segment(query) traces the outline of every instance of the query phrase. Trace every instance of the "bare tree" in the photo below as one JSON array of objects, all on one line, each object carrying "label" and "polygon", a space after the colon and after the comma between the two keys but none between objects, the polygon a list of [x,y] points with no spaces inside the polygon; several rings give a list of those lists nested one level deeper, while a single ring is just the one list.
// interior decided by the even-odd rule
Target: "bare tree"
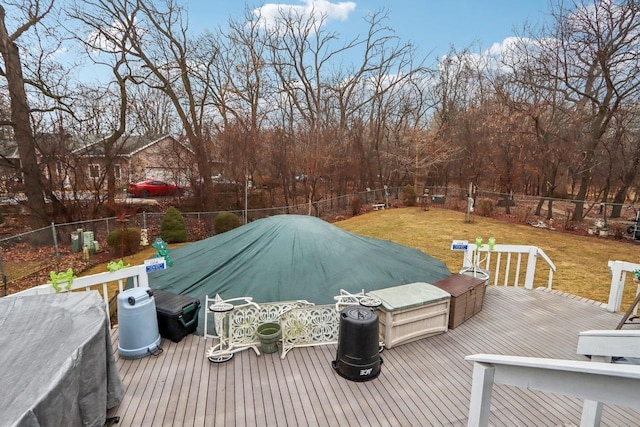
[{"label": "bare tree", "polygon": [[128,109],[130,113],[128,118],[129,128],[136,131],[136,133],[150,137],[164,135],[177,135],[181,133],[180,126],[175,124],[179,122],[169,98],[160,92],[143,85],[134,85],[128,87],[129,95],[129,104]]},{"label": "bare tree", "polygon": [[188,35],[188,24],[185,10],[173,0],[154,2],[143,0],[125,0],[118,2],[103,0],[84,1],[81,8],[88,15],[87,19],[120,35],[109,40],[113,45],[112,50],[120,52],[126,57],[126,63],[129,69],[136,72],[135,83],[143,84],[164,94],[171,101],[193,153],[202,184],[195,189],[202,189],[200,201],[206,207],[212,207],[213,199],[204,196],[211,194],[212,186],[210,158],[204,124],[217,95],[211,92],[207,82],[210,74],[209,69],[217,53],[201,40],[193,40]]},{"label": "bare tree", "polygon": [[615,170],[611,176],[616,186],[613,200],[613,205],[610,217],[615,218],[620,217],[623,205],[627,199],[630,190],[640,174],[640,124],[638,121],[638,106],[636,103],[631,110],[621,110],[615,119],[615,124],[614,141],[610,144],[613,158],[612,164],[615,165]]},{"label": "bare tree", "polygon": [[227,29],[214,35],[210,34],[206,36],[207,43],[215,47],[217,54],[216,60],[212,65],[208,82],[211,91],[217,94],[216,110],[218,119],[214,126],[218,134],[219,153],[226,156],[221,158],[226,161],[225,174],[237,181],[247,184],[249,180],[263,184],[274,180],[266,173],[264,139],[262,133],[268,123],[267,119],[275,107],[273,103],[274,80],[266,61],[267,37],[258,19],[247,9],[243,20],[230,20]]},{"label": "bare tree", "polygon": [[583,219],[584,200],[587,196],[598,160],[596,154],[610,128],[614,116],[629,100],[637,99],[640,89],[640,60],[636,51],[640,38],[640,9],[635,1],[617,2],[610,1],[596,2],[581,1],[570,8],[561,3],[557,3],[552,14],[554,21],[543,38],[539,40],[536,72],[541,76],[540,82],[546,81],[550,90],[558,90],[566,95],[572,105],[576,142],[581,142],[581,161],[575,173],[578,183],[576,208],[573,220]]},{"label": "bare tree", "polygon": [[[331,191],[332,175],[340,182],[354,174],[338,170],[354,167],[362,172],[368,169],[370,185],[383,182],[384,178],[367,165],[377,156],[380,164],[380,148],[385,139],[384,120],[392,115],[378,114],[387,106],[398,104],[392,97],[420,68],[422,63],[415,61],[415,51],[411,44],[400,42],[384,24],[387,16],[384,10],[366,17],[370,30],[363,36],[341,43],[337,34],[325,30],[326,16],[319,13],[304,15],[282,12],[271,30],[269,63],[278,78],[280,98],[283,107],[279,112],[285,116],[282,128],[294,132],[297,143],[293,157],[297,162],[296,176],[302,177],[299,181],[304,185],[309,205],[322,196],[321,191]],[[343,57],[357,51],[363,52],[353,66],[344,66]],[[360,131],[371,126],[369,135],[374,137],[365,142]],[[348,159],[361,159],[360,166]],[[368,154],[369,150],[374,153],[373,157]]]},{"label": "bare tree", "polygon": [[5,78],[10,96],[11,118],[9,123],[2,123],[12,127],[19,151],[25,192],[31,212],[31,224],[33,228],[40,228],[48,223],[41,176],[36,154],[36,143],[31,124],[29,104],[25,87],[25,82],[19,49],[17,42],[22,35],[40,23],[51,11],[53,7],[53,0],[48,1],[32,0],[26,2],[22,1],[17,4],[12,4],[15,8],[16,13],[22,13],[22,18],[11,18],[19,23],[13,32],[9,32],[6,23],[7,18],[5,7],[0,4],[0,52],[5,66],[0,70],[0,76]]}]

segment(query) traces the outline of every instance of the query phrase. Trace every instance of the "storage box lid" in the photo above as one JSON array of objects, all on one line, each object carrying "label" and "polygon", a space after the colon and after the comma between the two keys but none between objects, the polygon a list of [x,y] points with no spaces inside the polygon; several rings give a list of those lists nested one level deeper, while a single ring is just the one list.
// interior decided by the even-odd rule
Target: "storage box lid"
[{"label": "storage box lid", "polygon": [[153,289],[152,291],[155,299],[156,310],[161,313],[167,315],[178,315],[183,313],[185,309],[189,309],[188,311],[199,308],[200,302],[198,298],[177,294],[162,290]]},{"label": "storage box lid", "polygon": [[450,276],[435,283],[434,285],[450,293],[452,297],[457,297],[466,293],[471,289],[485,285],[485,279],[464,274],[457,273]]},{"label": "storage box lid", "polygon": [[414,283],[368,292],[368,295],[375,297],[381,300],[385,311],[394,311],[413,307],[429,303],[433,303],[450,298],[450,294],[443,290],[430,284],[423,282]]}]

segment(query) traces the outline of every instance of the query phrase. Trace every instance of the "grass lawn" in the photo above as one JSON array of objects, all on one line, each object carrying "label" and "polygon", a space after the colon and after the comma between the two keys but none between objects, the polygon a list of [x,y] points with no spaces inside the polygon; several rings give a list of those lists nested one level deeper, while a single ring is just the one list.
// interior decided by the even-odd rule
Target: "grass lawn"
[{"label": "grass lawn", "polygon": [[[444,262],[452,272],[460,271],[464,253],[450,250],[452,240],[468,240],[472,242],[480,235],[486,243],[489,236],[495,236],[497,244],[512,244],[531,245],[540,247],[556,266],[557,270],[554,275],[553,289],[603,302],[608,301],[611,278],[607,263],[610,259],[640,263],[640,246],[630,242],[592,236],[582,236],[501,221],[474,215],[470,224],[465,223],[465,213],[431,207],[427,212],[417,208],[388,209],[373,212],[336,223],[340,227],[353,233],[387,240],[418,249]],[[544,260],[539,257],[537,263],[538,271],[534,286],[546,286],[549,271]],[[633,300],[636,289],[628,275],[622,310],[626,309]],[[523,257],[522,270],[526,265],[526,257]],[[506,262],[506,257],[502,257],[502,268]],[[513,271],[516,259],[512,258]]]}]

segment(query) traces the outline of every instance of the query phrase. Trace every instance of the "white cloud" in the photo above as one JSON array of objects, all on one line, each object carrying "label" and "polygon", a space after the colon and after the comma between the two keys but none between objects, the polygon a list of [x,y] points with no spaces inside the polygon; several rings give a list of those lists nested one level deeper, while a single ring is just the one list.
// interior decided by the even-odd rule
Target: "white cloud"
[{"label": "white cloud", "polygon": [[531,38],[515,37],[508,37],[499,43],[495,43],[488,49],[483,52],[483,55],[498,58],[511,56],[522,50],[525,45],[530,47],[535,46],[539,43]]},{"label": "white cloud", "polygon": [[346,21],[351,13],[356,9],[356,2],[343,2],[333,3],[327,0],[301,0],[301,4],[297,5],[291,4],[269,3],[253,11],[254,16],[259,19],[262,26],[268,28],[275,26],[282,17],[300,17],[304,19],[314,17],[320,18],[324,16],[328,20]]},{"label": "white cloud", "polygon": [[[123,49],[123,45],[129,47],[129,43],[126,36],[127,32],[132,30],[126,28],[124,23],[120,21],[114,21],[109,28],[95,29],[87,37],[86,43],[96,51],[112,53],[118,53]],[[140,32],[140,34],[144,34],[144,30],[137,25],[137,19],[134,18],[133,24],[135,31]]]}]

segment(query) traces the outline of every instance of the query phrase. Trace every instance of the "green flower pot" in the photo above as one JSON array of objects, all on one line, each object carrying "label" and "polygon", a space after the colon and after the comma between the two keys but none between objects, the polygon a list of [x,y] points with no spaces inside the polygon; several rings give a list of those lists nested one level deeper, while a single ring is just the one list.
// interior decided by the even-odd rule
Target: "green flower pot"
[{"label": "green flower pot", "polygon": [[281,328],[279,324],[273,322],[269,322],[258,326],[256,333],[260,341],[261,345],[262,352],[266,354],[271,353],[277,352],[277,343],[280,339],[282,335],[281,332]]}]

